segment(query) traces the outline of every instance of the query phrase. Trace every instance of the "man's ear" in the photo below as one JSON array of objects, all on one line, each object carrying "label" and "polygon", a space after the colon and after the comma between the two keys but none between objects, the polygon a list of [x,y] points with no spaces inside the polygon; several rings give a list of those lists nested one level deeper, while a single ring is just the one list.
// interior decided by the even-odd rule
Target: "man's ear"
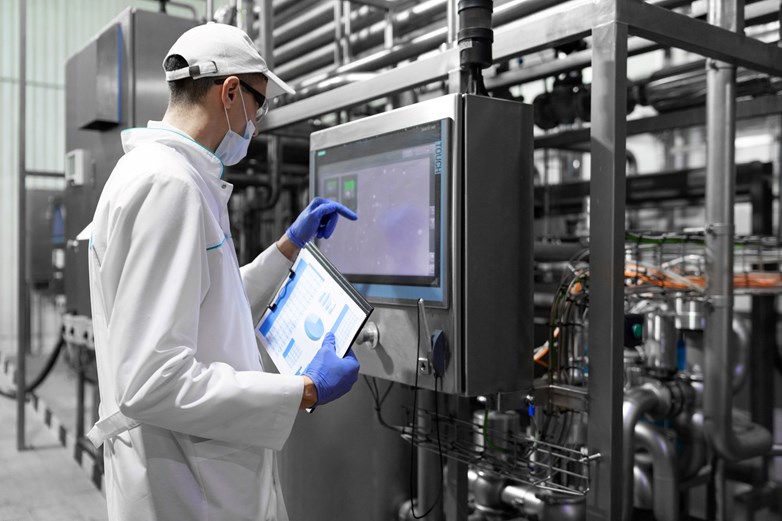
[{"label": "man's ear", "polygon": [[238,78],[235,76],[230,76],[222,83],[221,95],[221,99],[226,107],[227,108],[231,106],[237,100],[238,92],[240,85]]}]

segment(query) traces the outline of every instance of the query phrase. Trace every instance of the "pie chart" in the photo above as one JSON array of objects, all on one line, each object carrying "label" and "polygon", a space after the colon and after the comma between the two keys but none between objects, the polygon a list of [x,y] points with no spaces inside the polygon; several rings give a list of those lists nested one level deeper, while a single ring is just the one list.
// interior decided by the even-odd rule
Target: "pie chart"
[{"label": "pie chart", "polygon": [[322,337],[324,332],[324,328],[322,320],[316,315],[312,314],[308,315],[304,322],[304,330],[307,335],[311,340],[316,341]]}]

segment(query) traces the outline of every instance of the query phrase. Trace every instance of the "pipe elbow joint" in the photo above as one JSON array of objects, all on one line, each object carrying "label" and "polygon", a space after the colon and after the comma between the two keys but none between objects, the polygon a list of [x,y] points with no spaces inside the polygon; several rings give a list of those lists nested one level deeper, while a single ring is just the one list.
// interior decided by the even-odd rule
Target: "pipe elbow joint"
[{"label": "pipe elbow joint", "polygon": [[731,423],[717,421],[715,417],[704,416],[704,431],[707,441],[722,458],[731,462],[735,462],[768,454],[773,446],[773,440],[771,434],[765,428],[753,423],[748,424],[746,429],[738,433],[734,431]]}]

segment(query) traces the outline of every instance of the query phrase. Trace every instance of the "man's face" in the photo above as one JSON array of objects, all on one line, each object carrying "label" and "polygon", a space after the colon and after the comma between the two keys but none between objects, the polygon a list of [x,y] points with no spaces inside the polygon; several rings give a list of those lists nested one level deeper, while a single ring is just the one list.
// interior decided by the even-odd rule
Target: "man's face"
[{"label": "man's face", "polygon": [[227,87],[234,90],[242,98],[234,102],[239,109],[231,108],[228,111],[231,128],[240,135],[245,135],[247,121],[253,120],[255,124],[254,136],[258,134],[258,130],[260,126],[260,121],[267,111],[268,103],[265,97],[267,86],[267,79],[259,74],[239,76],[230,76],[224,80],[215,81],[222,87]]},{"label": "man's face", "polygon": [[252,75],[240,79],[240,86],[245,94],[244,101],[245,99],[246,120],[253,119],[255,124],[255,135],[257,135],[262,117],[265,115],[268,109],[268,101],[266,98],[266,92],[268,81],[259,75]]}]

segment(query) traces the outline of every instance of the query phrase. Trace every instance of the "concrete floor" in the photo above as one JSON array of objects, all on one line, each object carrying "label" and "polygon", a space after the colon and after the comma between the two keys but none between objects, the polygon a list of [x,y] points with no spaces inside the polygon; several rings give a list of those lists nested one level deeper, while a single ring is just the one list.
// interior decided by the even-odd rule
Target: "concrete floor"
[{"label": "concrete floor", "polygon": [[[0,396],[0,454],[0,521],[103,521],[107,519],[105,500],[103,496],[92,483],[87,473],[76,463],[70,450],[65,448],[51,429],[47,427],[38,413],[28,403],[26,438],[28,449],[19,453],[16,447],[16,402]],[[9,376],[0,371],[0,386],[6,390],[10,387]]]}]

